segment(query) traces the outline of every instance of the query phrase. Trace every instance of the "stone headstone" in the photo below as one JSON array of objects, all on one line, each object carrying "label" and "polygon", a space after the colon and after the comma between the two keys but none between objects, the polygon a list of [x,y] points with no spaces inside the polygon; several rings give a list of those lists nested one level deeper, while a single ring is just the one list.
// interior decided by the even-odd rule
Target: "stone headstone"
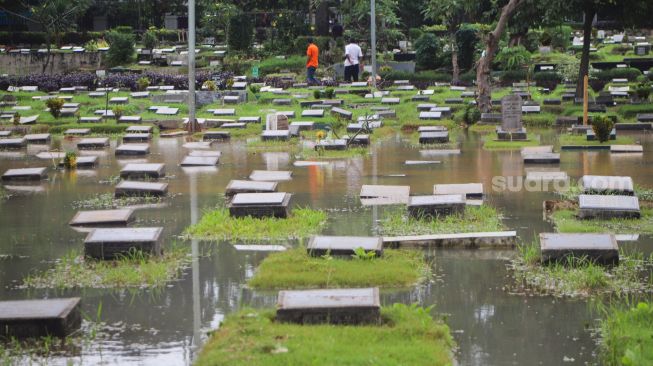
[{"label": "stone headstone", "polygon": [[523,126],[521,118],[522,116],[522,98],[514,94],[510,94],[502,98],[501,107],[502,105],[502,127],[504,131],[516,131],[521,130]]},{"label": "stone headstone", "polygon": [[159,227],[143,227],[141,228],[115,228],[107,229],[105,228],[95,229],[88,234],[84,242],[84,251],[86,256],[98,259],[114,259],[118,257],[129,253],[130,251],[137,250],[147,254],[158,255],[162,253],[160,239],[163,228]]},{"label": "stone headstone", "polygon": [[228,205],[230,216],[239,218],[249,216],[259,218],[267,217],[286,218],[288,214],[289,203],[292,195],[284,192],[275,192],[273,193],[238,193],[234,195],[231,201]]},{"label": "stone headstone", "polygon": [[6,301],[0,301],[0,336],[7,339],[16,338],[38,338],[52,336],[64,338],[80,329],[82,320],[80,298],[60,298],[58,299],[30,300]]},{"label": "stone headstone", "polygon": [[259,170],[255,170],[250,174],[249,179],[253,181],[286,181],[292,179],[292,171],[277,171]]},{"label": "stone headstone", "polygon": [[544,263],[556,262],[560,262],[564,263],[569,257],[578,258],[586,258],[592,261],[603,264],[618,264],[619,260],[619,251],[616,239],[613,234],[582,234],[578,233],[570,234],[541,233],[540,238],[541,258]]},{"label": "stone headstone", "polygon": [[367,288],[363,289],[338,289],[318,290],[284,291],[279,292],[276,317],[277,321],[303,324],[318,324],[323,323],[352,325],[365,324],[378,324],[380,320],[380,302],[378,288]]},{"label": "stone headstone", "polygon": [[463,184],[434,184],[434,195],[465,195],[466,198],[471,199],[479,199],[483,198],[484,194],[483,183],[467,183]]},{"label": "stone headstone", "polygon": [[640,210],[638,198],[634,196],[608,195],[579,195],[578,199],[579,205],[579,211],[578,216],[582,219],[588,219],[599,218],[603,219],[622,218],[640,218]]},{"label": "stone headstone", "polygon": [[278,183],[277,182],[259,181],[235,180],[231,180],[227,186],[225,190],[225,196],[232,196],[238,193],[265,193],[276,192]]},{"label": "stone headstone", "polygon": [[436,218],[441,216],[445,216],[453,214],[463,214],[465,209],[466,203],[465,195],[461,194],[452,194],[448,195],[411,196],[408,202],[408,212],[410,216],[418,219],[427,218]]},{"label": "stone headstone", "polygon": [[322,256],[328,253],[332,255],[347,256],[352,256],[357,248],[361,248],[367,252],[374,251],[378,257],[383,254],[383,240],[379,237],[336,236],[313,236],[310,240],[306,248],[310,256]]}]

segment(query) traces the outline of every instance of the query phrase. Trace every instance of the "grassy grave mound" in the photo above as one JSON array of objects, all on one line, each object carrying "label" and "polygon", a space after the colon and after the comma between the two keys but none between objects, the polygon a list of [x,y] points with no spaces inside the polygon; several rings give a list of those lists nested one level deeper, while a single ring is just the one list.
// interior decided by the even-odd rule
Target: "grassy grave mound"
[{"label": "grassy grave mound", "polygon": [[600,325],[600,334],[602,339],[600,356],[605,365],[653,365],[653,304],[649,302],[639,302],[636,307],[627,308],[619,307],[613,307],[607,310],[605,316]]},{"label": "grassy grave mound", "polygon": [[479,206],[467,206],[463,215],[451,215],[432,220],[428,219],[416,219],[408,216],[406,210],[394,209],[387,212],[381,222],[381,231],[383,235],[392,236],[424,235],[433,234],[441,234],[479,232],[492,232],[505,230],[505,227],[501,221],[501,217],[498,211],[493,207],[486,205]]},{"label": "grassy grave mound", "polygon": [[564,134],[559,136],[559,142],[560,146],[595,146],[618,145],[627,145],[634,144],[634,139],[629,136],[619,136],[614,140],[609,140],[602,143],[597,140],[592,141],[588,141],[586,135],[580,135]]},{"label": "grassy grave mound", "polygon": [[617,218],[609,219],[598,219],[584,220],[577,218],[575,210],[562,210],[554,211],[549,217],[555,226],[557,231],[563,233],[603,233],[626,234],[630,233],[649,234],[653,234],[653,208],[642,208],[640,211],[642,216],[638,219]]},{"label": "grassy grave mound", "polygon": [[647,278],[653,262],[650,258],[646,258],[641,254],[635,254],[627,255],[620,253],[619,265],[610,267],[602,266],[591,261],[586,258],[571,258],[562,263],[542,264],[539,248],[533,244],[526,244],[520,246],[516,256],[508,266],[512,270],[515,281],[515,286],[511,291],[515,293],[524,293],[544,295],[550,295],[558,297],[587,297],[599,295],[618,294],[630,294],[653,291],[653,284]]},{"label": "grassy grave mound", "polygon": [[305,238],[319,233],[326,223],[328,215],[323,211],[306,208],[294,208],[287,218],[257,218],[249,217],[235,218],[231,217],[227,208],[222,207],[205,213],[200,222],[187,228],[184,235],[188,238],[203,240],[229,240],[253,242],[258,241],[284,240]]},{"label": "grassy grave mound", "polygon": [[430,266],[425,261],[422,252],[401,250],[385,250],[382,257],[372,257],[366,259],[362,257],[342,258],[328,256],[320,257],[309,257],[305,247],[301,247],[283,252],[271,254],[262,262],[253,278],[249,282],[249,286],[258,289],[319,288],[358,287],[403,287],[412,286],[427,278],[430,273]]},{"label": "grassy grave mound", "polygon": [[521,141],[506,141],[498,140],[498,137],[496,133],[493,133],[484,138],[483,148],[487,150],[507,150],[520,149],[523,147],[536,146],[540,146],[539,136],[529,133],[527,135],[527,140]]},{"label": "grassy grave mound", "polygon": [[379,366],[392,365],[424,365],[435,366],[452,364],[452,350],[454,343],[447,325],[431,317],[428,309],[400,304],[381,308],[383,323],[377,326],[298,325],[274,322],[274,311],[244,310],[228,317],[219,330],[214,333],[200,354],[196,362],[196,366],[213,365],[256,365],[260,366],[273,365],[338,365],[342,366],[371,364]]},{"label": "grassy grave mound", "polygon": [[21,287],[28,288],[57,288],[61,289],[78,288],[159,288],[165,286],[168,282],[179,278],[181,271],[190,264],[191,259],[187,249],[176,245],[159,256],[151,256],[138,252],[133,252],[119,259],[103,261],[84,258],[78,251],[72,251],[57,262],[53,268],[30,275],[24,279]]},{"label": "grassy grave mound", "polygon": [[254,152],[279,151],[295,151],[298,147],[298,140],[295,138],[283,141],[279,140],[271,140],[265,141],[258,139],[254,139],[247,142],[247,150]]}]

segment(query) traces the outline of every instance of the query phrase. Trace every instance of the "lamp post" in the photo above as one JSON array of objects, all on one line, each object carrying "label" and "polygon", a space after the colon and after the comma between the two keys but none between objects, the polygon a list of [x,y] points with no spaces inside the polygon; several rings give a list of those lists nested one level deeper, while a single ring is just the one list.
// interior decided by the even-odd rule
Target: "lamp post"
[{"label": "lamp post", "polygon": [[195,0],[188,0],[188,111],[188,131],[191,133],[197,132],[195,101],[195,85],[196,81],[195,72]]},{"label": "lamp post", "polygon": [[371,8],[370,12],[371,22],[370,26],[371,38],[371,49],[372,79],[372,85],[373,89],[376,89],[377,64],[376,61],[376,21],[375,0],[370,0],[370,8]]}]

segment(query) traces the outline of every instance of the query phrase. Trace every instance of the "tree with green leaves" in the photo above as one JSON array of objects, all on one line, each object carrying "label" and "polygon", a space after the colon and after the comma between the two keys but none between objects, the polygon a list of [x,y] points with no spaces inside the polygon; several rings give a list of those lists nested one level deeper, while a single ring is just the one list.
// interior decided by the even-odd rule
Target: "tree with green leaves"
[{"label": "tree with green leaves", "polygon": [[[377,40],[380,50],[386,49],[390,46],[395,44],[403,35],[399,28],[400,19],[397,15],[398,3],[396,0],[377,0],[376,5],[377,31]],[[344,18],[344,26],[346,34],[360,40],[366,40],[370,39],[370,2],[357,0],[343,0],[340,8]]]},{"label": "tree with green leaves", "polygon": [[447,40],[451,49],[452,79],[452,83],[456,83],[459,81],[460,71],[458,60],[458,49],[456,39],[456,33],[460,28],[463,23],[471,21],[479,7],[477,1],[453,0],[430,0],[426,5],[422,12],[426,18],[432,20],[437,23],[442,24],[447,28]]}]

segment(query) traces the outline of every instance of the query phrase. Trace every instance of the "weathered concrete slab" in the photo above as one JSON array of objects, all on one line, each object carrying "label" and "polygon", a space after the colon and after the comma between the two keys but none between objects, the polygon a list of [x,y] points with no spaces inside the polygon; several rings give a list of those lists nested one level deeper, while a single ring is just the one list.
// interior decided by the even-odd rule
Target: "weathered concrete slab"
[{"label": "weathered concrete slab", "polygon": [[410,165],[408,166],[419,165],[436,165],[441,163],[441,161],[429,160],[406,160],[404,163],[404,165]]},{"label": "weathered concrete slab", "polygon": [[238,122],[243,123],[261,123],[261,117],[259,116],[243,116],[238,119]]},{"label": "weathered concrete slab", "polygon": [[284,192],[276,192],[272,193],[238,193],[234,195],[231,201],[228,205],[230,216],[235,217],[244,217],[249,216],[257,218],[269,217],[284,218],[288,216],[289,203],[292,195]]},{"label": "weathered concrete slab", "polygon": [[541,181],[545,182],[550,181],[568,181],[569,177],[566,172],[558,171],[528,171],[526,177],[526,181]]},{"label": "weathered concrete slab", "polygon": [[432,132],[423,132],[419,133],[419,144],[430,144],[445,143],[449,142],[449,135],[448,131],[436,131]]},{"label": "weathered concrete slab", "polygon": [[10,169],[6,170],[2,177],[2,181],[14,181],[18,180],[31,181],[36,181],[46,179],[48,178],[47,173],[47,167],[38,167],[36,168],[28,168]]},{"label": "weathered concrete slab", "polygon": [[301,167],[320,166],[326,166],[331,165],[331,163],[326,161],[295,161],[294,163],[293,161],[293,166],[297,167]]},{"label": "weathered concrete slab", "polygon": [[420,112],[419,117],[419,119],[424,120],[440,120],[442,117],[442,113],[440,112],[422,111],[424,112]]},{"label": "weathered concrete slab", "polygon": [[204,150],[191,150],[188,155],[188,156],[199,157],[215,157],[220,158],[221,156],[221,152],[219,151],[214,151],[208,150],[210,151]]},{"label": "weathered concrete slab", "polygon": [[64,158],[66,154],[65,152],[47,151],[42,151],[44,152],[39,152],[36,156],[37,158],[47,160],[55,160],[62,159]]},{"label": "weathered concrete slab", "polygon": [[619,260],[619,254],[617,241],[613,234],[594,234],[576,233],[570,234],[548,233],[540,233],[540,243],[542,262],[546,263],[555,262],[566,263],[567,259],[571,257],[579,259],[586,258],[592,261],[603,264],[618,264]]},{"label": "weathered concrete slab", "polygon": [[586,175],[581,178],[581,185],[584,193],[598,194],[607,193],[627,195],[632,196],[634,193],[634,185],[631,177],[623,176],[604,176]]},{"label": "weathered concrete slab", "polygon": [[186,156],[180,165],[183,166],[214,166],[218,165],[219,160],[219,156]]},{"label": "weathered concrete slab", "polygon": [[[596,136],[593,130],[592,129],[588,129],[586,132],[586,137],[587,141],[593,141],[597,140]],[[616,129],[613,128],[610,134],[609,139],[612,140],[616,140]]]},{"label": "weathered concrete slab", "polygon": [[348,120],[351,120],[353,116],[353,112],[337,107],[334,107],[332,108],[331,109],[331,114],[338,117]]},{"label": "weathered concrete slab", "polygon": [[6,138],[0,139],[0,149],[21,149],[25,147],[27,142],[25,138],[23,137],[19,137],[21,138]]},{"label": "weathered concrete slab", "polygon": [[134,210],[127,208],[122,209],[106,210],[82,211],[78,211],[68,224],[72,226],[101,226],[126,225],[132,221]]},{"label": "weathered concrete slab", "polygon": [[152,136],[148,133],[128,133],[124,135],[122,139],[123,143],[145,142],[149,141],[151,137]]},{"label": "weathered concrete slab", "polygon": [[553,153],[553,146],[551,145],[547,145],[543,146],[535,146],[523,147],[521,150],[521,155],[523,156],[527,155],[540,154],[546,154]]},{"label": "weathered concrete slab", "polygon": [[461,194],[452,194],[448,195],[437,195],[415,196],[410,196],[408,203],[408,212],[410,216],[418,219],[435,218],[455,214],[464,214],[466,203],[465,195]]},{"label": "weathered concrete slab", "polygon": [[12,131],[8,130],[0,130],[0,138],[4,138],[9,137],[12,133]]},{"label": "weathered concrete slab", "polygon": [[264,141],[275,141],[273,140],[282,141],[288,141],[290,138],[290,131],[288,130],[264,130],[261,134],[261,140]]},{"label": "weathered concrete slab", "polygon": [[315,150],[321,149],[328,150],[345,150],[347,147],[347,140],[343,139],[335,139],[333,140],[322,140],[318,141],[315,146]]},{"label": "weathered concrete slab", "polygon": [[26,134],[24,137],[27,143],[30,144],[49,144],[51,140],[51,135],[48,133],[44,133],[42,134]]},{"label": "weathered concrete slab", "polygon": [[303,110],[301,114],[302,117],[319,118],[325,117],[324,116],[324,109],[311,109],[307,110]]},{"label": "weathered concrete slab", "polygon": [[129,181],[121,181],[115,188],[114,196],[117,198],[135,196],[141,197],[146,196],[152,196],[157,197],[166,195],[168,191],[168,183],[149,182]]},{"label": "weathered concrete slab", "polygon": [[303,324],[318,324],[323,323],[352,325],[365,324],[378,324],[380,320],[380,304],[378,288],[368,288],[364,289],[340,289],[318,290],[284,291],[279,292],[276,317],[277,321]]},{"label": "weathered concrete slab", "polygon": [[59,298],[57,299],[6,301],[0,301],[0,336],[7,339],[16,338],[38,338],[52,336],[64,338],[80,329],[82,320],[80,302],[80,298]]},{"label": "weathered concrete slab", "polygon": [[310,256],[322,256],[327,254],[348,257],[354,254],[356,249],[361,248],[367,252],[374,251],[378,257],[383,255],[383,239],[379,237],[344,236],[313,236],[310,240],[306,248]]},{"label": "weathered concrete slab", "polygon": [[381,104],[400,104],[401,101],[400,98],[392,97],[385,97],[381,99]]},{"label": "weathered concrete slab", "polygon": [[461,184],[435,184],[433,190],[433,195],[463,195],[469,199],[482,199],[484,196],[484,188],[482,183],[465,183]]},{"label": "weathered concrete slab", "polygon": [[560,153],[536,153],[534,154],[525,154],[521,157],[523,157],[523,162],[527,164],[556,164],[560,163]]},{"label": "weathered concrete slab", "polygon": [[88,116],[84,116],[86,117],[80,117],[79,122],[82,123],[99,123],[102,121],[102,117]]},{"label": "weathered concrete slab", "polygon": [[643,153],[643,146],[641,145],[611,145],[610,148],[610,152],[613,153]]},{"label": "weathered concrete slab", "polygon": [[362,205],[384,205],[409,204],[410,186],[373,185],[362,185],[360,193],[360,197]]},{"label": "weathered concrete slab", "polygon": [[603,219],[620,218],[640,218],[640,208],[638,198],[635,196],[609,195],[578,195],[579,209],[578,216],[582,219],[590,219],[599,218]]},{"label": "weathered concrete slab", "polygon": [[130,251],[136,250],[145,253],[155,255],[160,255],[162,251],[160,239],[163,228],[159,227],[146,227],[142,228],[103,228],[95,229],[88,234],[84,242],[84,248],[85,256],[98,259],[115,259],[123,255],[128,255]]},{"label": "weathered concrete slab", "polygon": [[123,144],[115,148],[115,156],[127,156],[142,155],[146,155],[150,153],[149,145],[145,144],[128,144]]},{"label": "weathered concrete slab", "polygon": [[238,251],[243,251],[248,252],[246,251],[259,252],[279,252],[288,250],[285,246],[279,245],[257,245],[251,244],[253,245],[232,245]]},{"label": "weathered concrete slab", "polygon": [[441,132],[448,131],[447,127],[443,126],[419,126],[418,128],[418,132]]},{"label": "weathered concrete slab", "polygon": [[88,128],[72,128],[65,131],[64,130],[64,135],[73,136],[82,136],[90,134],[90,129]]},{"label": "weathered concrete slab", "polygon": [[225,190],[225,196],[232,196],[238,193],[267,193],[276,192],[278,184],[277,182],[259,181],[235,180],[231,180],[228,184]]},{"label": "weathered concrete slab", "polygon": [[216,116],[235,116],[236,112],[235,113],[235,109],[231,108],[228,108],[224,109],[217,109],[213,110],[213,114]]},{"label": "weathered concrete slab", "polygon": [[102,149],[109,146],[109,138],[103,137],[98,138],[86,138],[79,140],[77,144],[77,148],[81,150],[98,149]]},{"label": "weathered concrete slab", "polygon": [[124,131],[127,133],[142,133],[151,134],[153,130],[153,126],[130,126]]},{"label": "weathered concrete slab", "polygon": [[279,171],[259,170],[255,170],[250,174],[249,179],[253,181],[287,181],[292,179],[292,171]]},{"label": "weathered concrete slab", "polygon": [[156,179],[161,178],[165,176],[165,165],[158,163],[147,163],[145,164],[133,163],[127,165],[121,169],[120,173],[120,177],[124,179],[149,179],[147,178]]},{"label": "weathered concrete slab", "polygon": [[637,122],[633,123],[621,122],[620,123],[616,123],[614,126],[615,130],[622,131],[622,130],[629,131],[645,131],[652,130],[653,128],[653,123],[649,123]]},{"label": "weathered concrete slab", "polygon": [[[98,156],[77,156],[76,161],[76,167],[79,169],[90,168],[94,168],[97,164],[98,160]],[[58,165],[59,165],[60,168],[65,168],[64,162],[60,161]]]},{"label": "weathered concrete slab", "polygon": [[511,248],[516,245],[517,235],[516,231],[506,231],[504,232],[459,233],[449,234],[440,234],[392,237],[383,237],[384,247],[389,248],[410,248],[433,247],[464,248]]}]

